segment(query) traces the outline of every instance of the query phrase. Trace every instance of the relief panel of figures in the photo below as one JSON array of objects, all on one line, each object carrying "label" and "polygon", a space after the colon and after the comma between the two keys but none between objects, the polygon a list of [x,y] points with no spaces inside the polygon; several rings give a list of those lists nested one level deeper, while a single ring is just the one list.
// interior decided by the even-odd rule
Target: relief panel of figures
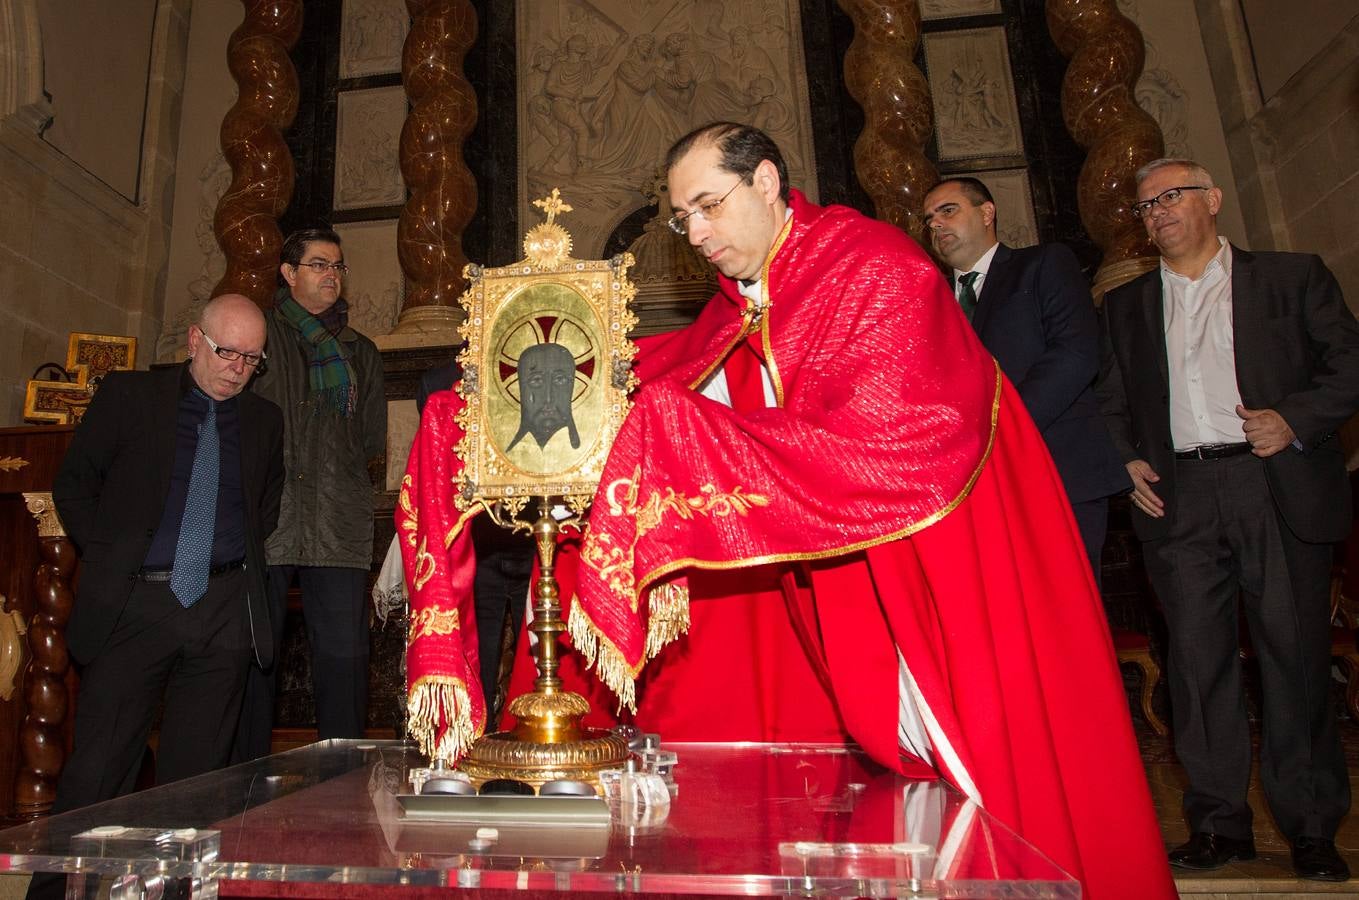
[{"label": "relief panel of figures", "polygon": [[765,0],[737,5],[718,0],[522,0],[517,6],[521,217],[526,217],[528,198],[544,195],[557,185],[570,193],[577,257],[598,256],[615,226],[632,211],[648,204],[644,194],[672,140],[694,127],[716,119],[748,120],[769,132],[788,156],[792,182],[817,197],[798,0]]}]

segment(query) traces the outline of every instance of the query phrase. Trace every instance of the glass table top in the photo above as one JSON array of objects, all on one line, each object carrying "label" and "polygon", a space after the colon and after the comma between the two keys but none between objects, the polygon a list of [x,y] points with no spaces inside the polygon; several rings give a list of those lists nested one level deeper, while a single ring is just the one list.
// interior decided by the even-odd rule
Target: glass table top
[{"label": "glass table top", "polygon": [[816,745],[666,743],[663,748],[677,752],[676,791],[669,807],[614,806],[609,822],[566,826],[500,819],[489,832],[483,823],[417,820],[403,814],[401,795],[410,795],[409,772],[425,764],[412,743],[327,741],[0,832],[0,871],[36,871],[191,878],[215,885],[221,895],[290,896],[289,884],[334,885],[334,896],[354,897],[362,884],[381,894],[419,886],[536,891],[778,895],[1077,898],[1080,886],[1042,855],[943,782],[908,781],[877,766],[856,749]]}]

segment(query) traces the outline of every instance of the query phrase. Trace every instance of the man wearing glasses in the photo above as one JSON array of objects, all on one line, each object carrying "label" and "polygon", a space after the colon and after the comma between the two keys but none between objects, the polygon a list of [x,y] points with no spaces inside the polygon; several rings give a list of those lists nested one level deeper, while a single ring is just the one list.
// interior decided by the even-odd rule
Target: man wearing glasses
[{"label": "man wearing glasses", "polygon": [[[267,370],[255,381],[254,392],[277,403],[284,412],[286,478],[278,527],[266,546],[272,623],[277,643],[282,641],[288,589],[295,579],[300,585],[307,636],[312,655],[312,680],[319,739],[362,737],[366,720],[369,641],[365,586],[373,555],[373,491],[368,465],[385,452],[386,412],[381,357],[374,343],[348,324],[348,302],[341,296],[346,267],[339,237],[332,229],[314,228],[291,233],[282,247],[281,282],[274,309],[267,314],[270,354]],[[276,666],[252,669],[232,761],[255,759],[270,752],[277,678]]]},{"label": "man wearing glasses", "polygon": [[74,436],[53,486],[54,501],[82,560],[78,594],[66,632],[71,655],[81,669],[73,752],[62,770],[53,812],[62,812],[132,791],[157,707],[164,701],[155,777],[161,784],[219,768],[227,762],[250,661],[270,665],[275,649],[265,592],[264,542],[277,523],[283,479],[283,420],[277,405],[243,390],[265,358],[266,330],[263,314],[247,297],[228,295],[211,300],[188,335],[188,363],[149,372],[111,373],[103,381]]},{"label": "man wearing glasses", "polygon": [[1346,765],[1330,700],[1330,578],[1334,544],[1349,536],[1351,493],[1337,430],[1359,407],[1359,329],[1332,274],[1317,255],[1242,251],[1217,234],[1216,219],[1223,196],[1204,167],[1188,160],[1160,159],[1139,170],[1134,208],[1161,254],[1161,266],[1106,295],[1104,367],[1097,390],[1110,430],[1133,482],[1133,526],[1143,543],[1147,572],[1165,612],[1169,637],[1169,678],[1177,753],[1190,779],[1183,803],[1192,838],[1169,854],[1173,866],[1207,870],[1255,857],[1248,789],[1252,752],[1242,684],[1238,596],[1260,665],[1263,701],[1261,782],[1276,823],[1293,845],[1293,866],[1300,877],[1338,882],[1350,876],[1332,841],[1351,800]]},{"label": "man wearing glasses", "polygon": [[[610,452],[580,548],[574,587],[559,573],[572,643],[643,727],[669,739],[746,740],[844,739],[845,731],[883,766],[920,777],[943,777],[1078,878],[1091,898],[1170,898],[1174,891],[1100,602],[1058,473],[1022,402],[971,329],[935,265],[902,231],[841,206],[818,207],[790,186],[782,153],[766,134],[750,126],[716,122],[679,139],[667,157],[672,226],[718,269],[720,288],[691,327],[642,342],[636,368],[643,384]],[[413,523],[428,546],[442,546],[453,504],[436,496]],[[477,728],[465,703],[442,708],[453,744]],[[446,550],[452,567],[468,556],[457,542]],[[440,564],[441,577],[466,577]]]}]

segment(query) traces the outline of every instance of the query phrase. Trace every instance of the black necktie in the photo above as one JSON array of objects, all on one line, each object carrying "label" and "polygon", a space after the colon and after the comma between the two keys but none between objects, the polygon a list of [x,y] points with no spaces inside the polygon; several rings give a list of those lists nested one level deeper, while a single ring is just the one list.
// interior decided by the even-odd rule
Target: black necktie
[{"label": "black necktie", "polygon": [[959,277],[959,283],[958,302],[967,319],[971,321],[978,302],[978,298],[973,286],[974,282],[980,277],[981,273],[973,271],[964,274]]}]

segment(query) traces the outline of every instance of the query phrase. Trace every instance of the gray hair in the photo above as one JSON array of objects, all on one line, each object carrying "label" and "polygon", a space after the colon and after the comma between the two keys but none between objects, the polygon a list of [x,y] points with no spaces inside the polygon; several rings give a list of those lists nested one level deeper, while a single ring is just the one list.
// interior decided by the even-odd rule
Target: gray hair
[{"label": "gray hair", "polygon": [[1139,185],[1154,172],[1164,168],[1174,167],[1185,169],[1198,187],[1213,188],[1215,184],[1211,174],[1204,166],[1193,160],[1181,158],[1160,158],[1147,163],[1138,169],[1135,175],[1135,181]]}]

